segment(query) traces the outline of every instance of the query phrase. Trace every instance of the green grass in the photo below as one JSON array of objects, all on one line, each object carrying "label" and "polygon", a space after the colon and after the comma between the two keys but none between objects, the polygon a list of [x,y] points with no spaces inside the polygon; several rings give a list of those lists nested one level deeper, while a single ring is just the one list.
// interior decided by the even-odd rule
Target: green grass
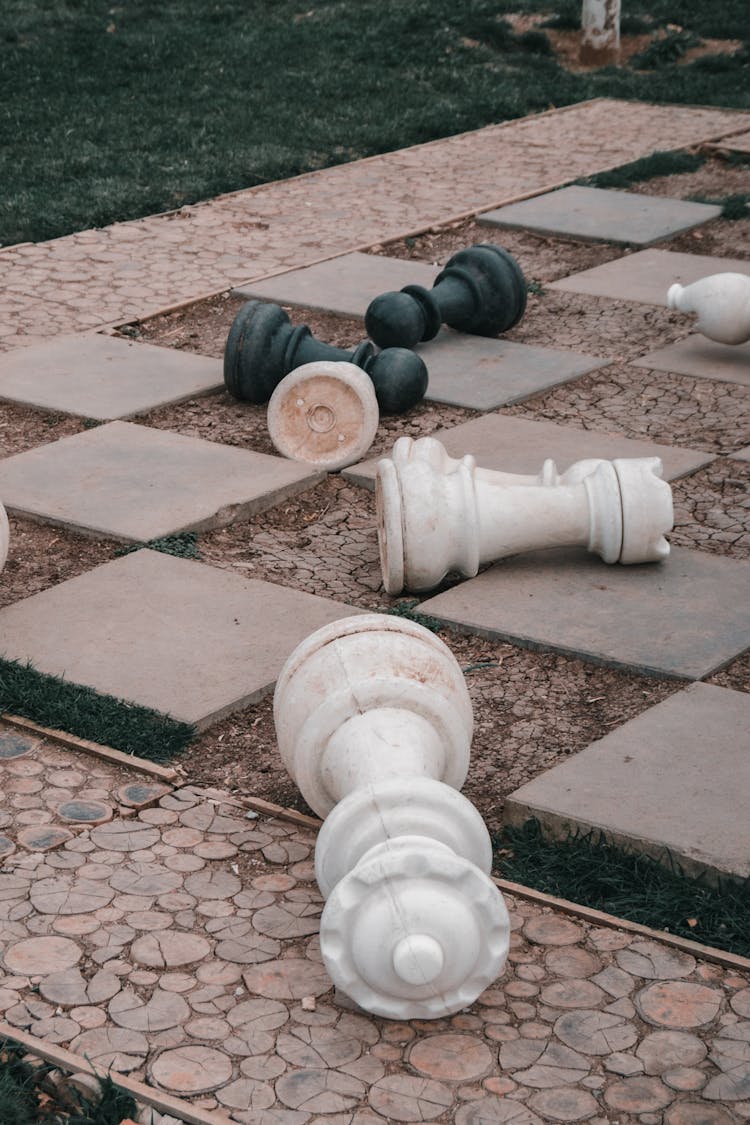
[{"label": "green grass", "polygon": [[196,532],[188,531],[165,537],[153,539],[143,544],[132,544],[115,551],[117,556],[124,556],[140,549],[146,548],[178,557],[198,560],[202,558],[198,543],[198,538]]},{"label": "green grass", "polygon": [[714,887],[701,878],[688,877],[665,853],[665,864],[641,855],[626,852],[612,844],[600,833],[575,834],[560,843],[545,840],[537,820],[530,820],[520,828],[508,828],[503,838],[495,838],[495,868],[504,878],[577,903],[744,956],[750,956],[750,881],[724,880]]},{"label": "green grass", "polygon": [[99,1098],[93,1100],[70,1088],[70,1104],[63,1106],[53,1098],[40,1098],[39,1085],[54,1067],[47,1063],[34,1067],[25,1060],[25,1049],[14,1043],[3,1040],[0,1045],[0,1125],[118,1125],[126,1119],[135,1118],[137,1107],[134,1097],[116,1086],[109,1076],[99,1080]]},{"label": "green grass", "polygon": [[689,196],[692,201],[713,204],[722,207],[720,218],[730,221],[750,218],[750,193],[737,193],[721,197],[707,197],[700,195]]},{"label": "green grass", "polygon": [[[731,59],[702,59],[682,68],[663,60],[648,73],[623,67],[573,75],[559,68],[543,31],[518,35],[502,20],[510,11],[555,11],[532,0],[362,0],[311,5],[307,0],[173,0],[168,4],[132,0],[103,4],[94,0],[6,0],[0,11],[0,146],[3,188],[0,198],[0,244],[41,239],[175,207],[214,195],[600,95],[750,108],[750,51]],[[674,22],[692,35],[747,37],[746,0],[631,0],[628,18],[645,20],[655,29]]]},{"label": "green grass", "polygon": [[193,727],[151,710],[38,671],[30,665],[0,658],[0,713],[5,712],[27,718],[43,726],[62,731],[156,762],[168,761],[183,751],[196,735]]},{"label": "green grass", "polygon": [[658,151],[646,157],[611,170],[588,177],[581,178],[578,183],[596,187],[612,189],[625,188],[631,184],[646,181],[656,177],[694,172],[706,161],[703,155],[679,151]]}]

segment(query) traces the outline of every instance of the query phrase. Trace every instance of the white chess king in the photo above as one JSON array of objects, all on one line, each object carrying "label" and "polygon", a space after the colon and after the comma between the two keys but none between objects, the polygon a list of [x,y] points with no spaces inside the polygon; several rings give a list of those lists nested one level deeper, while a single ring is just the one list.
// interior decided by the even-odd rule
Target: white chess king
[{"label": "white chess king", "polygon": [[290,655],[278,679],[274,699],[274,716],[281,757],[309,805],[325,820],[315,850],[316,877],[326,902],[321,921],[320,941],[323,960],[334,983],[364,1010],[392,1019],[439,1018],[466,1007],[501,974],[509,948],[509,917],[502,896],[489,876],[493,849],[479,811],[458,792],[466,777],[473,726],[472,708],[462,672],[450,650],[433,633],[410,621],[382,614],[368,614],[340,620],[313,633]]},{"label": "white chess king", "polygon": [[661,479],[662,464],[659,458],[578,461],[560,476],[552,460],[545,461],[539,476],[524,476],[477,468],[473,455],[453,460],[436,438],[398,438],[390,458],[379,460],[376,484],[379,547],[384,586],[389,594],[433,589],[450,570],[473,578],[482,564],[530,550],[579,545],[599,555],[605,562],[630,564],[660,561],[669,554],[669,546],[664,536],[673,526],[672,492],[668,483]]}]

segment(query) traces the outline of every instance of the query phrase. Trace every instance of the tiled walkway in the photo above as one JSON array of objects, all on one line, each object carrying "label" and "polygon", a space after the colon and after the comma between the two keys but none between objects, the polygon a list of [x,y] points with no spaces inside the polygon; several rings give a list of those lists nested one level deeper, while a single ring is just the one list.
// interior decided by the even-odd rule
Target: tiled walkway
[{"label": "tiled walkway", "polygon": [[0,822],[6,855],[0,879],[0,1021],[189,1101],[193,1106],[248,1125],[382,1125],[383,1121],[534,1124],[581,1121],[679,1125],[721,1125],[750,1116],[750,976],[638,934],[565,916],[535,902],[508,895],[513,930],[509,961],[503,976],[470,1007],[451,1018],[397,1023],[340,1007],[321,961],[317,933],[322,900],[313,878],[314,830],[256,812],[214,791],[154,784],[116,767],[0,729]]},{"label": "tiled walkway", "polygon": [[52,335],[135,319],[231,286],[381,242],[542,191],[639,158],[658,150],[699,144],[747,130],[747,113],[601,99],[557,111],[538,115],[233,194],[168,214],[82,232],[46,243],[20,245],[0,252],[0,351],[48,339]]}]

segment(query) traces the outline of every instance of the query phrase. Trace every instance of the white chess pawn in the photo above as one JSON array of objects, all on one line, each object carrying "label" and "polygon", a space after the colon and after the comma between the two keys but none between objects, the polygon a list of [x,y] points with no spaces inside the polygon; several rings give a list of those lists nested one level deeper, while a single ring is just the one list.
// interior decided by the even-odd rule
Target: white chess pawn
[{"label": "white chess pawn", "polygon": [[9,548],[10,531],[8,519],[4,506],[0,502],[0,571],[2,571],[6,562]]},{"label": "white chess pawn", "polygon": [[424,444],[405,438],[397,440],[391,458],[379,461],[376,485],[379,548],[384,587],[389,594],[433,589],[451,569],[473,578],[482,564],[529,550],[580,545],[600,555],[605,562],[636,563],[660,561],[669,554],[669,545],[663,535],[673,526],[672,494],[669,485],[661,479],[662,465],[659,458],[591,460],[576,463],[561,476],[549,460],[536,478],[476,468],[474,457],[451,460],[435,438]]},{"label": "white chess pawn", "polygon": [[509,918],[502,896],[489,877],[493,850],[480,813],[457,791],[466,777],[473,726],[471,705],[463,675],[452,653],[434,634],[409,620],[369,613],[333,623],[312,634],[291,654],[278,679],[274,699],[274,717],[282,760],[310,806],[325,820],[316,845],[316,877],[327,902],[321,920],[320,941],[323,960],[334,983],[363,1009],[388,1018],[439,1018],[469,1005],[501,973],[509,949]]},{"label": "white chess pawn", "polygon": [[668,290],[667,303],[669,308],[699,315],[695,326],[698,331],[711,340],[731,345],[738,345],[750,340],[750,277],[740,273],[728,272],[704,277],[685,287],[675,282]]},{"label": "white chess pawn", "polygon": [[267,415],[267,426],[274,445],[283,456],[331,471],[342,468],[361,459],[372,444],[379,424],[379,410],[374,386],[368,374],[352,362],[319,360],[301,366],[293,370],[278,383],[269,401]]}]

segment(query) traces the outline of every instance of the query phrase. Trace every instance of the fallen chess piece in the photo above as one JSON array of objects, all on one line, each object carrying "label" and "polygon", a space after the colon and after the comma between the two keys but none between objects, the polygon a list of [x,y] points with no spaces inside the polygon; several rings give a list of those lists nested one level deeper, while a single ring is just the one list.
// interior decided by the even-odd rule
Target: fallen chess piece
[{"label": "fallen chess piece", "polygon": [[427,389],[428,375],[424,361],[414,353],[402,348],[390,348],[376,354],[373,344],[366,340],[350,351],[317,341],[306,324],[293,328],[286,313],[276,304],[253,300],[242,306],[231,326],[224,351],[224,380],[229,393],[239,400],[259,404],[266,403],[281,380],[293,370],[308,363],[322,360],[348,362],[363,369],[372,381],[380,410],[389,413],[403,412],[422,400]]},{"label": "fallen chess piece", "polygon": [[2,571],[6,562],[9,548],[10,532],[8,517],[4,507],[0,502],[0,572]]},{"label": "fallen chess piece", "polygon": [[449,649],[433,633],[410,621],[380,614],[364,614],[332,623],[312,634],[291,654],[279,676],[274,697],[274,716],[281,757],[308,804],[325,820],[315,851],[316,878],[326,901],[319,931],[323,962],[337,987],[366,1011],[393,1019],[440,1018],[470,1005],[501,973],[509,948],[509,918],[502,896],[489,876],[493,850],[479,811],[457,791],[466,778],[473,727],[472,709],[463,674]]},{"label": "fallen chess piece", "polygon": [[276,449],[285,457],[315,465],[330,471],[340,469],[361,459],[372,444],[379,424],[379,414],[375,391],[370,379],[362,369],[350,363],[323,360],[303,365],[284,377],[273,392],[268,406],[267,419],[269,434]]},{"label": "fallen chess piece", "polygon": [[373,300],[366,311],[365,324],[368,334],[375,343],[384,348],[398,346],[410,348],[436,336],[443,322],[461,332],[484,336],[496,336],[508,330],[521,320],[526,307],[527,285],[518,262],[501,247],[487,243],[467,248],[452,256],[436,279],[431,291],[420,285],[409,285],[399,291],[382,294]]},{"label": "fallen chess piece", "polygon": [[731,345],[738,345],[750,340],[750,277],[743,274],[728,272],[707,276],[685,287],[675,283],[669,288],[667,296],[668,308],[699,315],[695,327],[701,334],[714,341]]},{"label": "fallen chess piece", "polygon": [[609,563],[633,564],[664,560],[670,551],[664,535],[673,527],[672,488],[661,478],[662,464],[659,458],[578,461],[561,476],[549,460],[536,478],[480,469],[470,454],[458,461],[449,457],[437,439],[413,440],[405,437],[397,440],[390,459],[379,460],[376,483],[379,550],[384,587],[389,594],[433,589],[450,570],[473,578],[482,564],[530,550],[582,545]]}]

